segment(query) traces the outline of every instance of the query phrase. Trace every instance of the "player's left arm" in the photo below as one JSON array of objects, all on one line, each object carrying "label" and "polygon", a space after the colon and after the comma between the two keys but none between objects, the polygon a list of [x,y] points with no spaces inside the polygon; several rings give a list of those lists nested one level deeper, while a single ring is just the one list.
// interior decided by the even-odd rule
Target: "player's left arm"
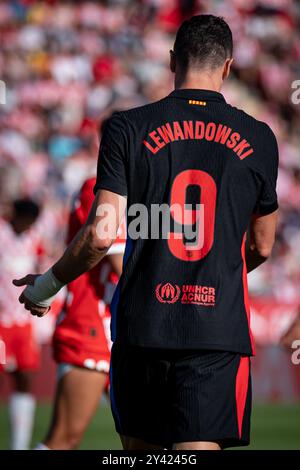
[{"label": "player's left arm", "polygon": [[97,193],[87,221],[71,242],[60,259],[55,263],[49,271],[41,276],[29,275],[24,278],[13,281],[16,286],[27,286],[19,298],[20,302],[24,303],[24,307],[32,313],[39,316],[45,314],[49,310],[49,306],[54,296],[62,286],[71,282],[97,265],[106,254],[116,238],[118,229],[125,212],[126,204],[126,197],[120,195],[107,190],[99,189]]},{"label": "player's left arm", "polygon": [[96,196],[86,223],[71,242],[62,257],[56,262],[54,266],[41,276],[35,276],[29,275],[22,279],[13,282],[18,286],[28,285],[19,298],[20,302],[24,304],[25,308],[35,315],[42,316],[47,312],[56,293],[63,287],[94,267],[106,254],[116,238],[118,229],[124,214],[127,202],[127,187],[126,166],[128,155],[128,135],[126,122],[120,113],[115,113],[107,122],[102,136],[99,153],[96,185],[94,189]]}]

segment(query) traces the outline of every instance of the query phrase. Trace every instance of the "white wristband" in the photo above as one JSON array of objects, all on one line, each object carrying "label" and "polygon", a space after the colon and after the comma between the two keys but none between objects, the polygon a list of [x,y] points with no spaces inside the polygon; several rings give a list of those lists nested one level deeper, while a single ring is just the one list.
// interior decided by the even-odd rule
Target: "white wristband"
[{"label": "white wristband", "polygon": [[33,303],[38,306],[43,307],[49,307],[58,291],[64,286],[54,275],[51,268],[47,272],[37,278],[36,279],[34,285],[29,285],[25,288],[24,293],[25,297]]}]

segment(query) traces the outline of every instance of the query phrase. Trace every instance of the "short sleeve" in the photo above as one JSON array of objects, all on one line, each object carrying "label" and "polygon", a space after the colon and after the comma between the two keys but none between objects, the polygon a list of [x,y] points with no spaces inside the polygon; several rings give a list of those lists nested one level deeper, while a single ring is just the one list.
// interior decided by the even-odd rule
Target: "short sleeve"
[{"label": "short sleeve", "polygon": [[125,119],[121,115],[120,113],[115,113],[106,123],[100,145],[97,170],[97,178],[94,190],[94,194],[100,189],[108,190],[123,196],[127,196],[127,182],[126,173],[127,147],[126,143],[128,138]]},{"label": "short sleeve", "polygon": [[278,147],[275,135],[267,125],[267,131],[264,135],[264,140],[263,145],[264,151],[261,156],[261,165],[259,173],[261,182],[261,187],[254,211],[255,214],[262,215],[267,215],[278,209],[278,205],[276,189],[276,185],[278,173],[278,163],[279,159],[278,152]]}]

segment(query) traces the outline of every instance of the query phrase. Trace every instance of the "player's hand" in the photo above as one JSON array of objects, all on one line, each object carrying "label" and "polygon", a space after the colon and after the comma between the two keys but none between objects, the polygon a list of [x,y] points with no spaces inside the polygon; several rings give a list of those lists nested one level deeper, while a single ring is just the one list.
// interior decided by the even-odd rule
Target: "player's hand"
[{"label": "player's hand", "polygon": [[[50,309],[50,307],[41,307],[34,304],[22,293],[19,298],[19,303],[24,304],[24,308],[29,311],[30,311],[31,314],[35,316],[42,317],[46,314],[47,314]],[[20,287],[21,286],[34,285],[36,278],[40,276],[41,275],[34,275],[30,274],[22,278],[13,280],[13,284],[16,286]]]}]

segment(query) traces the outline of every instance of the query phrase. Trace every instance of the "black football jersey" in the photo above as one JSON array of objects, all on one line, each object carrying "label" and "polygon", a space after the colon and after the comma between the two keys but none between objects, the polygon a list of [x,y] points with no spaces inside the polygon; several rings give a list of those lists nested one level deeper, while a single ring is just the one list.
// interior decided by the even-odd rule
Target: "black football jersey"
[{"label": "black football jersey", "polygon": [[105,189],[127,197],[127,214],[128,236],[124,260],[123,272],[112,303],[112,339],[136,346],[175,349],[208,349],[232,351],[250,355],[254,353],[251,333],[245,257],[245,235],[253,214],[265,215],[277,210],[276,182],[278,169],[278,151],[275,136],[268,126],[227,103],[221,93],[196,89],[178,89],[158,102],[114,114],[107,123],[101,141],[95,190]]}]

